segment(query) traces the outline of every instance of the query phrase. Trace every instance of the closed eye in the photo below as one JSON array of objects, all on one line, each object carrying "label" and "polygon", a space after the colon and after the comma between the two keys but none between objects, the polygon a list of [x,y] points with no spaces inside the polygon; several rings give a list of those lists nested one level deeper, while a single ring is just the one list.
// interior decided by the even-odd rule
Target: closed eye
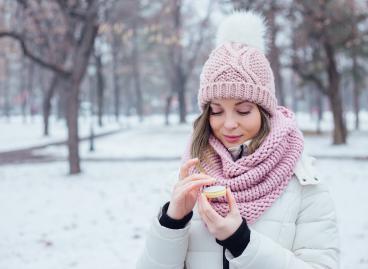
[{"label": "closed eye", "polygon": [[242,115],[247,115],[251,113],[251,111],[241,112],[240,110],[238,113]]},{"label": "closed eye", "polygon": [[223,111],[224,110],[219,110],[219,108],[214,108],[210,107],[210,115],[220,115]]}]

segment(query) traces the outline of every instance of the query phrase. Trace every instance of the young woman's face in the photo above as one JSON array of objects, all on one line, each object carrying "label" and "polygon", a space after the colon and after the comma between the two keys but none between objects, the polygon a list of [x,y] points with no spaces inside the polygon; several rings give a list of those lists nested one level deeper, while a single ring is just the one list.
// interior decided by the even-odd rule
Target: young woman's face
[{"label": "young woman's face", "polygon": [[216,138],[220,140],[227,148],[239,145],[256,136],[260,129],[261,125],[261,115],[257,105],[249,102],[235,99],[216,99],[210,102],[211,113],[210,114],[210,125]]}]

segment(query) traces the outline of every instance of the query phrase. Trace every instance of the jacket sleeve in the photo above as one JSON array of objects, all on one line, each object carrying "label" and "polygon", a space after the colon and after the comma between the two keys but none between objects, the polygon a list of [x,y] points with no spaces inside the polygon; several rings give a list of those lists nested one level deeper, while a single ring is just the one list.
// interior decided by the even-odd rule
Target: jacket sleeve
[{"label": "jacket sleeve", "polygon": [[296,228],[293,246],[290,251],[266,236],[256,231],[251,229],[251,235],[250,242],[244,252],[238,257],[234,258],[231,253],[227,250],[225,254],[230,263],[233,268],[242,269],[248,268],[257,269],[265,268],[284,269],[335,269],[339,268],[339,245],[337,224],[335,211],[333,202],[327,188],[322,184],[302,187],[302,198],[298,215],[296,222]]},{"label": "jacket sleeve", "polygon": [[146,237],[145,245],[143,251],[138,259],[136,266],[137,269],[183,269],[188,247],[188,243],[190,223],[182,229],[170,229],[160,225],[157,217],[155,217]]}]

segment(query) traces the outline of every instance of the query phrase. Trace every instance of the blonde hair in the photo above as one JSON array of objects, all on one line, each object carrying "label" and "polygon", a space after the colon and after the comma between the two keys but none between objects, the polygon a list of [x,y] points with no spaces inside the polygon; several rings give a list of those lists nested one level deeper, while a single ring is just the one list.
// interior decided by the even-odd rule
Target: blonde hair
[{"label": "blonde hair", "polygon": [[[209,143],[209,139],[212,132],[209,119],[211,114],[211,110],[210,103],[208,103],[204,106],[203,111],[199,117],[194,121],[193,126],[193,131],[191,149],[191,158],[198,158],[202,162],[207,162],[208,157],[213,150]],[[261,107],[257,105],[261,115],[261,126],[259,131],[253,139],[248,147],[248,154],[251,154],[255,152],[257,148],[261,145],[269,133],[270,132],[269,113]]]}]

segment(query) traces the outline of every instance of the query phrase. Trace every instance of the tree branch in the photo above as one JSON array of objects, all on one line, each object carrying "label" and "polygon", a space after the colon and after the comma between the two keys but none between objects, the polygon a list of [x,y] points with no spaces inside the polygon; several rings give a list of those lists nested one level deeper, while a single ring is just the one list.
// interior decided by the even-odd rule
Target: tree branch
[{"label": "tree branch", "polygon": [[87,15],[83,10],[79,10],[75,8],[70,8],[66,2],[62,0],[58,0],[56,1],[61,11],[63,12],[64,16],[69,16],[78,19],[82,21],[85,21],[87,17]]},{"label": "tree branch", "polygon": [[23,6],[23,8],[27,8],[28,6],[28,1],[26,0],[17,0],[18,4]]},{"label": "tree branch", "polygon": [[27,48],[26,43],[24,39],[20,34],[13,32],[0,32],[0,38],[5,37],[9,37],[18,41],[20,45],[25,56],[30,58],[32,60],[40,65],[45,68],[53,71],[64,77],[70,76],[71,75],[70,71],[65,70],[61,67],[51,63],[47,62],[31,53],[29,49]]},{"label": "tree branch", "polygon": [[320,78],[317,77],[315,73],[310,72],[308,73],[303,71],[299,63],[293,62],[291,66],[288,66],[295,72],[304,80],[314,82],[317,87],[323,94],[327,95],[327,89]]}]

